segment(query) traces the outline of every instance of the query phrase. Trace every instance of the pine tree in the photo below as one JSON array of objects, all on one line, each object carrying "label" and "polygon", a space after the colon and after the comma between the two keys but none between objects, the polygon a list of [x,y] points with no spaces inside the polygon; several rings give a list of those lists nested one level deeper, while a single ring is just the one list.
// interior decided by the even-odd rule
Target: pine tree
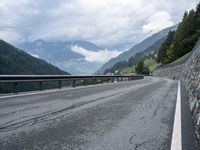
[{"label": "pine tree", "polygon": [[163,64],[169,63],[168,62],[172,59],[169,59],[173,56],[170,56],[174,54],[171,54],[171,50],[172,52],[171,48],[172,40],[173,42],[175,32],[174,31],[170,31],[168,34],[166,41],[162,44],[160,50],[158,52],[158,58],[157,60]]},{"label": "pine tree", "polygon": [[196,10],[193,10],[193,9],[188,12],[186,12],[184,13],[182,21],[179,24],[172,38],[169,37],[171,33],[170,32],[166,40],[162,45],[158,53],[158,62],[160,62],[163,64],[169,63],[186,54],[192,50],[200,35],[200,3],[199,3],[196,8]]}]

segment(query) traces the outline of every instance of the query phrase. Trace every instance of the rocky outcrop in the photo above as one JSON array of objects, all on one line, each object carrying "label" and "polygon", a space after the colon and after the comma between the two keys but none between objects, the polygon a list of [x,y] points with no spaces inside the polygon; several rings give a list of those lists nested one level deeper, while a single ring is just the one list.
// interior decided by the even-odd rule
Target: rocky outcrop
[{"label": "rocky outcrop", "polygon": [[200,139],[200,40],[199,40],[189,56],[188,56],[186,60],[183,61],[176,64],[169,65],[161,67],[155,70],[153,74],[155,76],[163,77],[173,79],[180,80],[181,82],[185,87],[187,94],[191,112],[192,113],[193,121],[198,139]]}]

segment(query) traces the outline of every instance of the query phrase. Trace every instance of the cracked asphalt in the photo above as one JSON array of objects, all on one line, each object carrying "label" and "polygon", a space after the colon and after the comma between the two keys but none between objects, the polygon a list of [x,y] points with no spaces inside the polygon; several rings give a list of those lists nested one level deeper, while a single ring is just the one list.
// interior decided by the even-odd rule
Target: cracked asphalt
[{"label": "cracked asphalt", "polygon": [[125,82],[107,84],[69,89],[65,89],[58,91],[47,93],[40,93],[32,95],[28,95],[6,98],[0,98],[0,150],[87,150],[169,150],[170,148],[177,91],[177,81],[169,80],[160,78],[146,77],[145,79]]}]

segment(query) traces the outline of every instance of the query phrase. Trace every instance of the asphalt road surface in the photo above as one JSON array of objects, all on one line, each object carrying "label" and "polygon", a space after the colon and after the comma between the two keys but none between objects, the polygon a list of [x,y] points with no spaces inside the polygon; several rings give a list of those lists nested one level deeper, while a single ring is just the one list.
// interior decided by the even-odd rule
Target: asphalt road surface
[{"label": "asphalt road surface", "polygon": [[173,125],[176,104],[178,81],[149,77],[142,80],[123,82],[84,87],[80,87],[72,89],[64,89],[56,91],[48,91],[41,93],[27,94],[0,98],[0,150],[88,150],[170,150]]}]

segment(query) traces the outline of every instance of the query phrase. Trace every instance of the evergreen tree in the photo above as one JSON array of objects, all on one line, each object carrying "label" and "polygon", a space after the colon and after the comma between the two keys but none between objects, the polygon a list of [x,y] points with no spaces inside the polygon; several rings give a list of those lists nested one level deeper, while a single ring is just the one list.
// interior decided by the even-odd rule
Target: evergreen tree
[{"label": "evergreen tree", "polygon": [[158,59],[157,57],[158,62],[162,62],[160,63],[165,64],[169,62],[171,58],[171,55],[174,55],[169,53],[171,52],[166,52],[170,50],[168,49],[171,49],[171,45],[174,38],[175,31],[174,33],[174,31],[170,31],[168,34],[166,41],[162,44],[160,50],[158,52]]},{"label": "evergreen tree", "polygon": [[135,68],[137,74],[141,74],[148,75],[150,71],[148,67],[144,65],[144,61],[142,60],[140,60],[137,64],[137,66]]},{"label": "evergreen tree", "polygon": [[170,33],[169,33],[167,38],[165,42],[162,44],[160,49],[158,53],[158,58],[157,60],[163,64],[169,63],[186,54],[192,50],[200,35],[200,3],[199,3],[196,8],[196,10],[193,10],[193,9],[188,12],[186,12],[184,13],[182,21],[179,24],[177,29],[174,34]]}]

